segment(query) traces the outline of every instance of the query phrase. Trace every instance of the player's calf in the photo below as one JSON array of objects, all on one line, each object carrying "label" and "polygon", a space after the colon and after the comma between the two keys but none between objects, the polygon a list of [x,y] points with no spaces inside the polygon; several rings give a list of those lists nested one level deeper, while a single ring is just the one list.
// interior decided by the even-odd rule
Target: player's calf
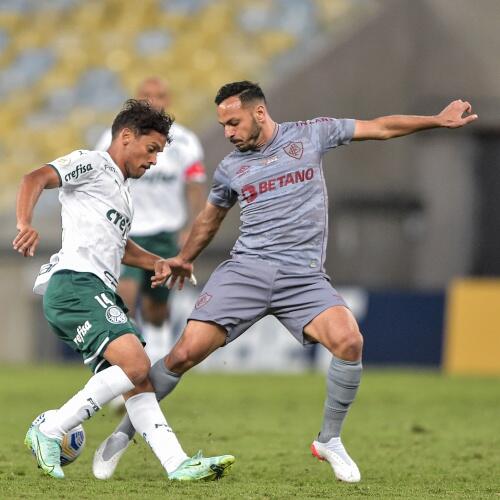
[{"label": "player's calf", "polygon": [[[93,466],[94,475],[100,479],[107,479],[112,476],[123,454],[126,450],[136,431],[127,413],[121,421],[113,433],[99,446],[94,455]],[[181,376],[170,371],[166,368],[163,358],[154,364],[149,373],[149,377],[156,391],[156,399],[159,401],[172,392],[180,381]]]},{"label": "player's calf", "polygon": [[224,329],[217,325],[202,321],[190,320],[187,325],[182,335],[170,352],[165,358],[165,364],[168,370],[177,374],[182,374],[201,362],[213,352],[226,343],[226,333]]}]

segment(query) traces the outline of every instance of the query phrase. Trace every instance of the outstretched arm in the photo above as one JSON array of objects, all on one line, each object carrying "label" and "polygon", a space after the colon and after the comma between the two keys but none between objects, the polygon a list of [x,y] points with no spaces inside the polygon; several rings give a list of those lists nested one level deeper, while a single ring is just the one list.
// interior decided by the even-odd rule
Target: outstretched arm
[{"label": "outstretched arm", "polygon": [[209,243],[217,232],[229,209],[214,205],[208,201],[204,208],[197,217],[194,222],[190,233],[184,245],[178,256],[188,263],[192,263]]},{"label": "outstretched arm", "polygon": [[46,165],[24,176],[21,182],[17,197],[16,210],[17,226],[18,233],[13,242],[13,248],[25,257],[34,256],[35,251],[40,239],[37,231],[31,226],[34,208],[43,190],[61,186],[57,172],[51,167]]},{"label": "outstretched arm", "polygon": [[185,195],[186,197],[188,212],[188,216],[187,221],[179,236],[178,243],[181,248],[187,240],[193,223],[197,215],[201,212],[204,207],[206,198],[206,192],[205,183],[191,181],[186,183]]},{"label": "outstretched arm", "polygon": [[178,256],[167,260],[172,270],[172,278],[169,284],[170,288],[174,287],[178,278],[179,280],[179,289],[182,289],[185,278],[191,276],[193,269],[193,262],[202,251],[209,243],[217,232],[229,209],[207,202],[204,208],[199,214],[195,220],[189,235]]},{"label": "outstretched arm", "polygon": [[457,100],[452,102],[437,115],[433,116],[425,116],[395,115],[382,117],[371,120],[356,120],[353,140],[357,141],[374,139],[375,140],[384,140],[407,135],[419,131],[434,128],[458,128],[476,120],[479,116],[476,114],[472,114],[472,107],[468,101]]}]

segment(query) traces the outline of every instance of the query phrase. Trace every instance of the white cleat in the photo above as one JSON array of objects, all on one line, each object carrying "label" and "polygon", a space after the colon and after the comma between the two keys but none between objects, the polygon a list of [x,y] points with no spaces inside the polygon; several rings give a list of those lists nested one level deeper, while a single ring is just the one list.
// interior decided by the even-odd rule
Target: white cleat
[{"label": "white cleat", "polygon": [[350,483],[355,483],[360,481],[361,475],[356,463],[350,458],[339,438],[334,438],[327,443],[321,443],[315,440],[311,445],[311,453],[321,461],[328,461],[332,467],[335,475],[338,480]]},{"label": "white cleat", "polygon": [[119,462],[123,454],[124,454],[131,442],[126,434],[120,432],[120,433],[109,436],[99,447],[94,454],[93,465],[92,467],[94,476],[98,479],[105,480],[112,477]]}]

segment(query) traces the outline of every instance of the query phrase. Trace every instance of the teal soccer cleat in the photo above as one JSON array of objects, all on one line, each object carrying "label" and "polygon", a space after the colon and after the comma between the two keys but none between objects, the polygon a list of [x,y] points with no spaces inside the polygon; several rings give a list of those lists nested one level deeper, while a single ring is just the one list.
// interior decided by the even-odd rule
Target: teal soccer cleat
[{"label": "teal soccer cleat", "polygon": [[177,469],[169,475],[169,480],[180,481],[190,481],[203,480],[207,481],[219,479],[225,475],[235,460],[235,457],[231,455],[225,455],[205,458],[199,450],[197,454],[181,463]]},{"label": "teal soccer cleat", "polygon": [[64,473],[62,470],[60,463],[60,458],[61,448],[59,440],[55,438],[51,438],[47,436],[40,431],[38,426],[30,426],[26,435],[24,443],[31,450],[37,461],[39,467],[45,474],[58,479],[64,478]]}]

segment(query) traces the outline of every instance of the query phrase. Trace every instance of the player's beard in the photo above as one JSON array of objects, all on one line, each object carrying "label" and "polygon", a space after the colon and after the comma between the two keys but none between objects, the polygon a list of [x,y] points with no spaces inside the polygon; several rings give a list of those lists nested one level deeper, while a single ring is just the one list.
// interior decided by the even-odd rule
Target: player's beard
[{"label": "player's beard", "polygon": [[258,142],[261,132],[262,128],[254,118],[252,118],[252,126],[247,140],[240,144],[235,144],[235,147],[241,152],[246,152],[250,150],[254,150],[259,149]]}]

